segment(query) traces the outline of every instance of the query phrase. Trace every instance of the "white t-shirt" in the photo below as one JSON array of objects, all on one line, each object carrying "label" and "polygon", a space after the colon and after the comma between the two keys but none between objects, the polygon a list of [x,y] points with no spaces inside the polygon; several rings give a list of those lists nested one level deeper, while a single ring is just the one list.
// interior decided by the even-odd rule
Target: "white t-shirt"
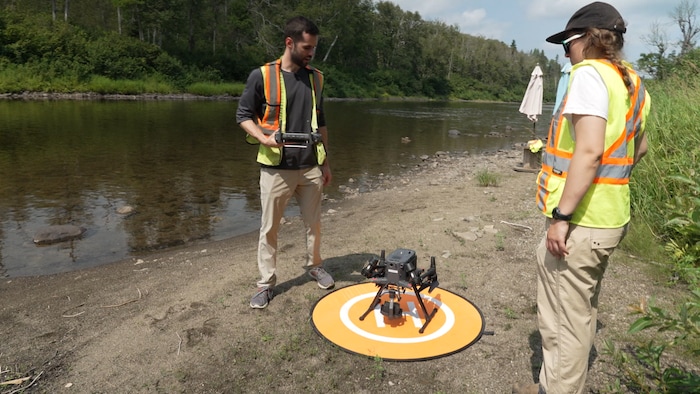
[{"label": "white t-shirt", "polygon": [[562,112],[570,122],[572,114],[581,115],[592,115],[600,117],[607,120],[608,116],[608,109],[609,101],[607,88],[601,76],[593,66],[582,66],[573,74],[566,104]]}]

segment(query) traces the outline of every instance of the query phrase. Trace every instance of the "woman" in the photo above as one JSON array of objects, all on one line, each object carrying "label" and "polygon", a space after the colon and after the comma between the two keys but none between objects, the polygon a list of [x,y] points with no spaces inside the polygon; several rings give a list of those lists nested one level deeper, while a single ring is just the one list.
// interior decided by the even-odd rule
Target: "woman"
[{"label": "woman", "polygon": [[633,167],[646,152],[645,125],[651,102],[637,73],[621,57],[626,24],[617,10],[607,3],[594,2],[578,10],[568,22],[565,30],[546,38],[548,42],[562,44],[566,55],[573,65],[567,92],[553,117],[538,179],[537,206],[546,216],[546,234],[537,250],[538,266],[538,287],[537,291],[538,325],[542,340],[543,361],[538,383],[513,387],[513,393],[583,393],[588,369],[589,354],[593,345],[596,328],[598,300],[602,279],[609,257],[625,235],[630,217],[629,178]]}]

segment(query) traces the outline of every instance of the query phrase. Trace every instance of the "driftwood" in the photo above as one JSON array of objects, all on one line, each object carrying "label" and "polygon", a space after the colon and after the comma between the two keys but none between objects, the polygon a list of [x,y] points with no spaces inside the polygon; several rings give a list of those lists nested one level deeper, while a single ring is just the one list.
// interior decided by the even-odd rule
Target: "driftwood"
[{"label": "driftwood", "polygon": [[506,224],[511,226],[526,229],[532,231],[532,228],[528,226],[520,224],[512,223],[504,221],[500,221],[500,223]]}]

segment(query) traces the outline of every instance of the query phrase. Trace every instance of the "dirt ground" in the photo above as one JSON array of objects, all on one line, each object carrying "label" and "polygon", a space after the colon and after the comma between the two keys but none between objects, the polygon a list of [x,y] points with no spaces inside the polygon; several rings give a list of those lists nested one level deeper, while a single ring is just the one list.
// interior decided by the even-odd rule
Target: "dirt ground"
[{"label": "dirt ground", "polygon": [[[513,383],[536,380],[540,357],[535,310],[535,245],[541,239],[544,220],[534,207],[535,173],[512,170],[522,161],[522,148],[477,155],[437,154],[399,176],[376,180],[371,192],[356,194],[353,181],[344,186],[348,197],[340,201],[324,201],[322,250],[326,268],[336,278],[336,289],[366,280],[359,272],[370,256],[403,247],[417,251],[419,268],[428,265],[430,256],[436,257],[440,287],[468,299],[482,311],[489,335],[456,354],[427,361],[393,362],[348,353],[315,334],[308,317],[315,302],[326,293],[303,274],[304,242],[301,219],[289,216],[281,231],[276,296],[265,310],[253,310],[248,306],[258,275],[256,265],[256,234],[147,255],[101,267],[51,276],[5,279],[0,284],[0,383],[19,378],[18,384],[0,385],[0,393],[16,392],[79,393],[302,393],[350,392],[355,393],[509,393]],[[606,392],[619,375],[601,352],[603,339],[622,340],[635,317],[629,315],[627,306],[652,295],[661,301],[674,298],[674,292],[648,274],[649,263],[620,250],[613,257],[603,285],[597,346],[588,381],[590,392]],[[498,186],[480,187],[477,177],[485,171],[498,177]]]}]

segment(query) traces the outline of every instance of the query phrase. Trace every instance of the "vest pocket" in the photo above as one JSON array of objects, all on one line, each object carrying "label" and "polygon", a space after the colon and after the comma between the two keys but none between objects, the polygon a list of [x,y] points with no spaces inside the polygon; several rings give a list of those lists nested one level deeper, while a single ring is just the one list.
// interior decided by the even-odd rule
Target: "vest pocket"
[{"label": "vest pocket", "polygon": [[565,179],[554,175],[548,174],[545,181],[542,186],[545,190],[551,194],[555,192],[561,187],[563,188],[564,182],[565,184]]}]

